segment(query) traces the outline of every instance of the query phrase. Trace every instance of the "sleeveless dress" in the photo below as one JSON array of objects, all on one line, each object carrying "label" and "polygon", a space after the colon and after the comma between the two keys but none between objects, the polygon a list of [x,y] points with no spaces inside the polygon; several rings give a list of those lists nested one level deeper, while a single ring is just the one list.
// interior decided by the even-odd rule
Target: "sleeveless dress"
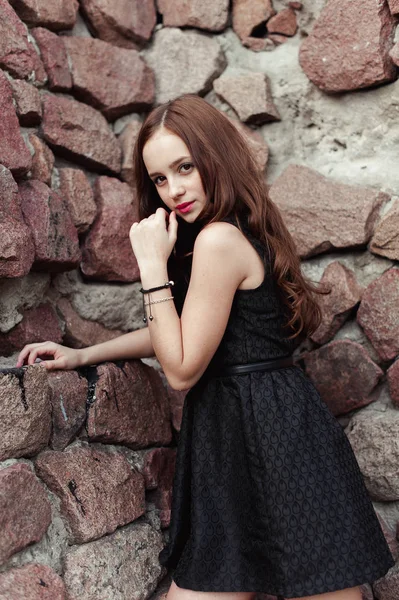
[{"label": "sleeveless dress", "polygon": [[[172,571],[172,578],[179,587],[202,592],[261,592],[288,598],[320,594],[372,582],[384,575],[395,563],[382,531],[354,454],[344,431],[303,371],[298,366],[226,376],[208,375],[218,365],[231,365],[278,359],[292,354],[297,342],[287,339],[284,329],[286,315],[273,278],[270,260],[266,260],[266,249],[252,236],[245,221],[241,225],[244,234],[265,262],[265,278],[259,287],[249,290],[237,290],[224,336],[206,372],[185,396],[174,478],[169,542],[159,555],[160,563]],[[174,288],[176,309],[180,315],[187,285],[182,289]],[[232,218],[223,219],[236,225]]]}]

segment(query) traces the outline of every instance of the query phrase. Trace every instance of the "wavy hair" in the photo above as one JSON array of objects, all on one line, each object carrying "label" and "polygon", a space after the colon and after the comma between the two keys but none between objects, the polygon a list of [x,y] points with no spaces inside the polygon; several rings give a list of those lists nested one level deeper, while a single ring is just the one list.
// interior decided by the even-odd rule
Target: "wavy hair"
[{"label": "wavy hair", "polygon": [[146,218],[161,206],[169,212],[161,200],[154,184],[148,174],[143,159],[143,149],[146,143],[159,128],[164,127],[180,137],[189,149],[193,161],[199,172],[207,199],[206,205],[194,224],[186,226],[179,219],[179,234],[174,256],[175,263],[192,251],[194,239],[201,227],[209,223],[219,221],[228,216],[234,216],[240,229],[240,218],[245,218],[251,232],[269,251],[273,264],[273,272],[288,312],[287,326],[293,332],[290,338],[303,337],[315,331],[321,322],[321,311],[315,294],[326,293],[309,281],[302,273],[294,241],[285,224],[278,208],[270,199],[265,182],[242,135],[224,114],[196,95],[187,94],[154,108],[147,117],[139,133],[134,150],[134,169],[136,190],[138,195],[140,218]]}]

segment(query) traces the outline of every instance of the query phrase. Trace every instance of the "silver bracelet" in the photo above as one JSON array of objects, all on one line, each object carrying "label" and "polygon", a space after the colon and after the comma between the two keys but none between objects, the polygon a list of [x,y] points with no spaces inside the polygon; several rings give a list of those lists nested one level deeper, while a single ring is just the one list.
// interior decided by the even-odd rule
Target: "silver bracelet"
[{"label": "silver bracelet", "polygon": [[173,296],[168,296],[170,297],[166,297],[152,301],[150,301],[147,303],[145,303],[145,306],[149,306],[153,304],[160,303],[166,301],[171,300],[175,297]]}]

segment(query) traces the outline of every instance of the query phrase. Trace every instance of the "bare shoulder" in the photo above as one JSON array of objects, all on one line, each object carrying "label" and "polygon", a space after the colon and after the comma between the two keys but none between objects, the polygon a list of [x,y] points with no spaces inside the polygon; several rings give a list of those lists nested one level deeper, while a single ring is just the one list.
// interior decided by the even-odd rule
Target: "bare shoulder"
[{"label": "bare shoulder", "polygon": [[212,251],[229,252],[237,253],[238,246],[245,244],[246,240],[245,236],[240,231],[237,227],[227,222],[221,221],[208,224],[201,230],[196,239],[194,249],[205,251],[208,249]]}]

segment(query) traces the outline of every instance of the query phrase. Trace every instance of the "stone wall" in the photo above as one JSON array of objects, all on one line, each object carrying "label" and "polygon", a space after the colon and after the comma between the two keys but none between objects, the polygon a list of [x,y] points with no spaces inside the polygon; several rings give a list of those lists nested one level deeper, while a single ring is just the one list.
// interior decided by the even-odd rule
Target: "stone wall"
[{"label": "stone wall", "polygon": [[[150,107],[185,92],[197,92],[228,115],[245,136],[294,237],[307,275],[333,286],[331,295],[323,297],[323,324],[301,349],[303,365],[350,439],[393,553],[398,556],[396,535],[399,519],[399,344],[399,178],[396,145],[399,139],[399,83],[398,0],[231,0],[63,0],[0,0],[0,366],[0,521],[0,599],[122,600],[162,595],[166,575],[156,558],[167,538],[176,443],[184,394],[171,391],[155,361],[110,363],[76,372],[47,373],[40,367],[12,370],[18,352],[25,343],[50,339],[77,348],[103,341],[142,326],[139,274],[127,236],[131,222],[137,218],[137,202],[132,185],[132,149],[141,121]],[[399,597],[399,563],[384,578],[363,589],[364,599],[395,600]]]}]

